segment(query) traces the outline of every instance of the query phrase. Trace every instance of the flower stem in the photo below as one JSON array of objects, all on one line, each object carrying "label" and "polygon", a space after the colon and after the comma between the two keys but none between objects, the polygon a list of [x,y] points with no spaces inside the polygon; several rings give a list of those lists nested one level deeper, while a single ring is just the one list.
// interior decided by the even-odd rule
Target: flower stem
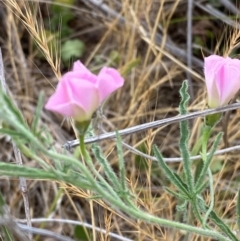
[{"label": "flower stem", "polygon": [[79,141],[81,153],[86,162],[89,163],[89,160],[91,163],[91,158],[87,150],[86,149],[84,141],[84,135],[79,135]]}]

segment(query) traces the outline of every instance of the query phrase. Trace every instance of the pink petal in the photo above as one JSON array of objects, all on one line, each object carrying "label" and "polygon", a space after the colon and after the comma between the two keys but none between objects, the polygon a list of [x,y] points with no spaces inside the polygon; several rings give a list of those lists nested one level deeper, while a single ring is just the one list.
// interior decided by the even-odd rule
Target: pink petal
[{"label": "pink petal", "polygon": [[221,67],[224,63],[225,58],[215,55],[211,55],[211,56],[204,58],[204,71],[206,84],[207,88],[208,98],[208,102],[211,107],[215,107],[218,106],[219,100],[219,94],[216,83],[216,75]]},{"label": "pink petal", "polygon": [[74,78],[68,79],[69,75],[65,74],[59,83],[55,92],[50,98],[47,103],[45,107],[47,109],[61,114],[65,116],[73,117],[76,120],[82,121],[90,119],[94,111],[99,107],[100,103],[99,95],[97,87],[92,83],[84,79],[80,79]]},{"label": "pink petal", "polygon": [[76,120],[81,122],[82,121],[89,120],[94,112],[105,98],[118,88],[122,86],[124,81],[117,70],[110,68],[104,67],[97,76],[90,72],[80,61],[76,61],[73,66],[73,70],[66,73],[62,78],[57,87],[55,92],[49,99],[45,107],[47,109],[61,114],[67,116],[71,117]]},{"label": "pink petal", "polygon": [[105,100],[109,95],[119,88],[123,86],[124,82],[124,80],[116,69],[112,68],[103,67],[99,73],[98,76],[98,87],[101,101]]},{"label": "pink petal", "polygon": [[69,71],[71,72],[67,72],[64,76],[63,74],[62,80],[63,78],[70,79],[83,79],[87,81],[96,85],[97,85],[98,80],[97,76],[91,73],[90,71],[86,72],[79,72],[75,71],[77,72]]},{"label": "pink petal", "polygon": [[83,72],[88,73],[86,72],[92,73],[81,63],[82,62],[78,60],[74,62],[72,71],[75,72]]},{"label": "pink petal", "polygon": [[229,102],[234,96],[238,91],[240,88],[240,60],[236,59],[225,58],[224,64],[220,69],[216,76],[217,82],[217,87],[219,94],[219,96],[220,106],[224,105],[229,103]]}]

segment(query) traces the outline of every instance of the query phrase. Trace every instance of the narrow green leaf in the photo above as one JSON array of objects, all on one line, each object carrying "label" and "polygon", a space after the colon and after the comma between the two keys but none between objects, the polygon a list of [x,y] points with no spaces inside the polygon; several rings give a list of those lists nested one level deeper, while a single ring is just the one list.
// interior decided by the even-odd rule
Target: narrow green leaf
[{"label": "narrow green leaf", "polygon": [[168,167],[164,161],[162,156],[156,145],[154,145],[153,148],[154,153],[158,161],[160,166],[164,172],[166,176],[171,182],[172,183],[177,187],[180,192],[181,192],[189,198],[191,198],[190,197],[187,186],[176,173],[175,173]]},{"label": "narrow green leaf", "polygon": [[37,179],[35,178],[42,179],[56,179],[56,174],[53,173],[50,168],[48,171],[40,169],[27,167],[25,166],[21,166],[14,164],[0,162],[0,176],[7,175],[7,176],[16,177],[25,177],[32,178]]},{"label": "narrow green leaf", "polygon": [[120,185],[119,180],[109,163],[108,161],[103,155],[100,148],[97,143],[93,143],[95,144],[92,144],[92,150],[97,161],[99,161],[99,162],[103,168],[104,171],[108,179],[112,184],[114,188],[118,191],[121,191],[121,183]]},{"label": "narrow green leaf", "polygon": [[[26,122],[22,114],[19,109],[18,109],[10,98],[9,96],[2,92],[1,95],[3,95],[3,99],[5,103],[4,104],[8,110],[10,110],[13,114],[14,117],[17,118],[18,121],[22,124],[26,126]],[[3,118],[1,119],[6,120],[4,115],[0,117]],[[9,118],[8,116],[5,117]]]},{"label": "narrow green leaf", "polygon": [[[190,134],[188,123],[187,121],[184,121],[180,122],[180,145],[179,145],[182,157],[183,157],[183,166],[184,172],[186,179],[187,184],[189,188],[191,195],[193,195],[194,191],[194,184],[193,175],[191,171],[191,167],[190,154],[188,147],[188,143]],[[180,88],[181,101],[179,106],[179,110],[181,115],[187,114],[187,107],[190,97],[188,93],[188,85],[186,80],[185,80],[182,85],[181,90]]]},{"label": "narrow green leaf", "polygon": [[203,166],[203,160],[201,159],[194,161],[195,171],[194,176],[194,180],[198,180],[199,177],[201,173]]},{"label": "narrow green leaf", "polygon": [[34,179],[52,180],[57,181],[63,181],[66,183],[70,183],[79,186],[79,187],[91,190],[93,189],[93,187],[89,181],[89,180],[85,178],[87,177],[78,173],[74,173],[72,172],[68,173],[64,173],[54,169],[50,168],[47,170],[40,169],[36,168],[32,168],[24,166],[19,166],[15,164],[12,164],[0,162],[0,176],[18,177],[22,177]]},{"label": "narrow green leaf", "polygon": [[127,192],[126,175],[125,165],[124,162],[122,146],[121,138],[118,132],[119,131],[116,131],[117,143],[117,149],[119,162],[119,166],[120,174],[119,172],[121,186],[124,193]]},{"label": "narrow green leaf", "polygon": [[0,133],[11,136],[14,140],[14,138],[19,138],[23,140],[25,139],[25,135],[22,133],[15,130],[8,129],[3,127],[4,128],[0,128]]},{"label": "narrow green leaf", "polygon": [[207,157],[207,159],[204,163],[203,161],[203,167],[201,171],[198,179],[196,183],[196,189],[197,191],[201,190],[200,186],[202,186],[203,181],[208,169],[215,152],[217,148],[222,137],[222,133],[218,133],[218,134],[215,139],[209,154]]},{"label": "narrow green leaf", "polygon": [[31,129],[33,133],[34,134],[36,135],[38,131],[37,130],[38,124],[40,117],[43,106],[43,101],[44,93],[41,91],[39,96],[37,105],[35,114],[32,122]]},{"label": "narrow green leaf", "polygon": [[213,129],[209,126],[205,125],[203,134],[202,138],[203,136],[202,141],[202,151],[201,155],[202,155],[203,162],[206,162],[207,156],[207,146],[212,130]]},{"label": "narrow green leaf", "polygon": [[86,228],[82,226],[76,226],[74,230],[74,237],[78,240],[84,241],[88,241],[92,240],[92,234],[90,234]]},{"label": "narrow green leaf", "polygon": [[[233,241],[239,241],[237,237],[233,234],[229,227],[223,222],[221,218],[219,218],[217,214],[212,210],[209,216],[214,223],[223,231],[225,235],[226,235]],[[205,208],[208,209],[208,207]]]},{"label": "narrow green leaf", "polygon": [[202,183],[196,190],[196,194],[201,194],[201,193],[208,185],[209,184],[207,180],[206,182],[202,182]]},{"label": "narrow green leaf", "polygon": [[178,193],[172,190],[167,187],[163,188],[172,195],[179,199],[184,200],[188,199],[188,197],[187,196],[180,193]]}]

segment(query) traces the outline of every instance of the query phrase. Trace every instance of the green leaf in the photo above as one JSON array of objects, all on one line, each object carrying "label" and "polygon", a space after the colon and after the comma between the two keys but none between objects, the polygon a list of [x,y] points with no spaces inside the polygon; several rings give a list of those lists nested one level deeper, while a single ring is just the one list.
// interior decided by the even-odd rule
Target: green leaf
[{"label": "green leaf", "polygon": [[[25,126],[27,126],[26,122],[21,112],[20,111],[13,102],[8,95],[2,92],[1,95],[3,95],[3,99],[5,103],[4,104],[8,110],[12,112],[12,117],[16,119],[15,121],[17,121],[24,125]],[[4,119],[4,116],[2,116],[0,117]],[[8,121],[7,124],[9,124]],[[10,117],[5,117],[8,118]]]},{"label": "green leaf", "polygon": [[179,199],[184,200],[186,200],[188,197],[187,196],[180,193],[178,193],[172,190],[167,187],[163,188],[172,195]]},{"label": "green leaf", "polygon": [[75,39],[76,40],[68,40],[62,45],[61,50],[61,57],[64,64],[68,64],[70,61],[81,57],[83,54],[85,50],[85,45],[83,41]]},{"label": "green leaf", "polygon": [[[183,165],[184,173],[186,178],[186,182],[189,188],[189,189],[192,196],[194,192],[194,184],[193,175],[191,171],[191,167],[190,154],[188,147],[188,143],[190,134],[188,123],[187,121],[181,121],[180,124],[180,143],[179,148],[180,146],[181,155],[183,159]],[[179,107],[180,114],[183,115],[187,113],[187,107],[190,97],[188,93],[188,85],[186,80],[182,82],[182,86],[180,90],[181,100]]]},{"label": "green leaf", "polygon": [[196,160],[194,163],[195,167],[195,172],[194,176],[195,180],[199,180],[198,179],[201,173],[203,166],[203,161],[201,158],[200,160]]},{"label": "green leaf", "polygon": [[74,237],[78,240],[84,241],[88,241],[92,240],[92,234],[89,234],[89,233],[86,228],[85,228],[82,226],[76,226],[74,230]]},{"label": "green leaf", "polygon": [[44,93],[41,91],[39,95],[38,102],[36,107],[36,111],[32,122],[31,129],[33,133],[34,134],[36,135],[37,134],[37,130],[39,121],[41,114],[41,113],[43,106],[43,99]]},{"label": "green leaf", "polygon": [[[226,235],[233,241],[239,241],[236,236],[235,236],[227,225],[223,222],[221,218],[220,219],[214,211],[211,211],[210,215],[209,216],[214,223],[223,231],[225,235]],[[208,209],[208,207],[205,208]]]},{"label": "green leaf", "polygon": [[154,145],[153,148],[153,150],[157,159],[158,159],[159,164],[166,176],[171,182],[172,183],[177,187],[180,192],[190,199],[190,197],[187,185],[182,181],[180,177],[169,168],[164,161],[162,156],[156,145]]},{"label": "green leaf", "polygon": [[123,155],[122,144],[121,138],[118,132],[119,131],[116,131],[117,143],[117,150],[119,162],[119,168],[120,172],[119,174],[121,186],[122,190],[124,193],[128,191],[126,181],[126,173],[124,161]]},{"label": "green leaf", "polygon": [[93,143],[95,144],[92,144],[92,150],[97,161],[99,161],[99,162],[103,168],[104,171],[108,179],[112,184],[114,188],[118,191],[122,191],[121,184],[120,185],[119,180],[109,163],[108,161],[103,155],[100,148],[97,143]]},{"label": "green leaf", "polygon": [[196,194],[201,194],[204,189],[209,185],[208,181],[207,181],[205,182],[204,182],[200,185],[196,191]]},{"label": "green leaf", "polygon": [[34,168],[32,168],[24,166],[20,166],[15,164],[11,164],[2,162],[0,162],[0,176],[5,175],[13,177],[25,177],[32,178],[37,179],[35,178],[42,179],[52,179],[50,180],[56,179],[56,174],[54,174],[53,169],[46,170]]},{"label": "green leaf", "polygon": [[217,148],[222,137],[222,133],[218,133],[218,134],[213,144],[209,154],[207,157],[207,159],[204,163],[203,161],[203,167],[199,175],[199,177],[197,181],[196,182],[196,188],[197,192],[195,193],[198,193],[200,185],[201,186],[203,182],[203,181],[208,169],[215,152]]},{"label": "green leaf", "polygon": [[22,133],[15,130],[4,128],[0,128],[0,133],[11,136],[13,139],[17,138],[22,139],[22,142],[24,143],[27,141],[24,141],[25,137],[26,136]]}]

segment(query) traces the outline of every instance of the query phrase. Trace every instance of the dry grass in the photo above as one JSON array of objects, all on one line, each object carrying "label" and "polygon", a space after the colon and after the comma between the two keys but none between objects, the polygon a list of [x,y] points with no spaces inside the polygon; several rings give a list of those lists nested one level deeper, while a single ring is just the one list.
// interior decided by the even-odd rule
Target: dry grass
[{"label": "dry grass", "polygon": [[[178,114],[179,96],[178,92],[182,82],[186,77],[186,71],[191,73],[195,98],[189,107],[189,111],[196,111],[206,108],[205,91],[202,67],[202,54],[194,45],[193,70],[188,69],[186,58],[186,21],[179,20],[186,15],[187,1],[147,1],[129,0],[109,1],[105,0],[103,5],[96,7],[90,3],[86,5],[81,1],[77,1],[73,8],[76,18],[74,22],[75,35],[87,43],[87,51],[81,60],[90,68],[94,68],[96,64],[94,57],[97,55],[103,57],[108,63],[110,50],[119,52],[120,60],[116,67],[123,73],[126,81],[124,87],[111,97],[103,109],[107,119],[102,121],[107,131],[124,128],[146,122],[176,115]],[[0,0],[1,31],[0,38],[3,53],[8,87],[22,110],[27,122],[31,123],[39,91],[44,90],[46,98],[52,93],[62,72],[60,65],[60,58],[55,54],[60,46],[56,40],[54,45],[49,45],[49,40],[45,32],[44,18],[52,18],[43,11],[50,7],[51,1],[32,1]],[[190,235],[184,239],[185,233],[132,219],[122,212],[113,210],[101,200],[90,200],[91,193],[60,183],[39,181],[28,181],[30,205],[32,217],[45,217],[51,214],[54,217],[92,222],[97,226],[138,241],[153,240],[165,240],[170,241],[183,240],[211,240],[195,235]],[[164,191],[163,186],[169,184],[156,164],[146,160],[147,167],[143,168],[136,162],[136,156],[125,150],[125,157],[129,187],[137,197],[137,205],[152,214],[172,220],[176,219],[176,200]],[[240,167],[238,154],[233,153],[214,158],[214,163],[220,167],[214,175],[215,191],[215,210],[231,225],[232,229],[237,229],[235,209]],[[178,146],[179,130],[178,125],[172,125],[123,138],[127,143],[137,148],[145,148],[145,153],[150,154],[153,143],[158,145],[165,157],[176,157],[180,156]],[[207,31],[217,25],[229,29],[217,22],[209,19],[201,19],[193,22],[193,33],[202,40],[202,51],[204,55],[215,52],[228,56],[238,47],[239,31],[233,28],[230,35],[216,30],[212,34],[222,40],[216,41],[215,37],[206,40]],[[44,110],[40,121],[50,127],[57,149],[65,142],[74,138],[74,133],[66,122],[61,127],[62,117],[48,113]],[[1,190],[14,217],[24,218],[23,204],[17,180],[9,180],[5,178],[1,180]],[[232,146],[237,144],[240,138],[239,123],[239,110],[228,117],[228,144]],[[112,166],[116,167],[115,143],[111,141],[104,141],[101,145]],[[2,139],[1,144],[1,159],[7,162],[15,162],[8,140]],[[192,148],[200,136],[201,119],[197,119],[190,123],[192,130],[189,144]],[[72,236],[74,231],[73,226],[67,225],[48,225],[46,228]],[[93,229],[93,240],[115,240],[107,235],[101,234]],[[37,57],[34,48],[35,42],[44,56],[44,60]],[[196,7],[194,16],[208,15]],[[126,70],[136,60],[140,61],[128,74]],[[34,165],[33,160],[24,160],[26,165]],[[181,170],[181,164],[172,164],[177,170]],[[102,10],[103,6],[108,6],[108,14]],[[219,124],[217,131],[222,130],[222,124]],[[180,19],[174,24],[170,21]],[[59,195],[59,187],[63,188]],[[116,12],[110,12],[109,8]]]}]

